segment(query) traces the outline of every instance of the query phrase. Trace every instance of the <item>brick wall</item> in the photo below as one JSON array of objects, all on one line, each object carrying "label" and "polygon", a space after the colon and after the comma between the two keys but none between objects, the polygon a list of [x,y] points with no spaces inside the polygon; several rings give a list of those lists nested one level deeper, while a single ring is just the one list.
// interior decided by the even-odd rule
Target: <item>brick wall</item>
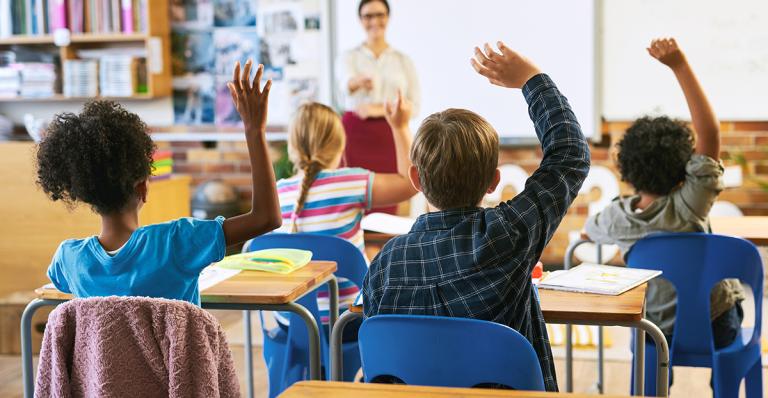
[{"label": "brick wall", "polygon": [[[719,198],[735,203],[746,215],[768,215],[768,187],[761,189],[760,182],[768,183],[768,122],[723,122],[721,126],[722,136],[722,157],[726,166],[741,165],[744,177],[743,186],[736,188],[728,188]],[[214,148],[207,148],[201,143],[191,142],[187,143],[158,143],[158,147],[173,150],[176,173],[191,175],[194,186],[209,179],[220,178],[237,188],[245,206],[251,194],[250,177],[250,167],[245,143],[221,142]],[[568,232],[581,229],[587,216],[587,204],[599,196],[599,191],[580,196],[571,208],[543,256],[544,263],[561,263],[568,244]],[[611,158],[611,145],[619,139],[630,123],[624,122],[603,123],[603,139],[600,144],[592,145],[592,164],[606,166],[615,171]],[[541,150],[534,147],[502,148],[500,155],[500,164],[512,163],[521,166],[530,174],[535,170],[541,157]],[[284,143],[278,143],[273,145],[273,157],[277,158]],[[622,193],[631,193],[626,185],[622,184]],[[510,191],[505,191],[505,196],[515,195]]]}]

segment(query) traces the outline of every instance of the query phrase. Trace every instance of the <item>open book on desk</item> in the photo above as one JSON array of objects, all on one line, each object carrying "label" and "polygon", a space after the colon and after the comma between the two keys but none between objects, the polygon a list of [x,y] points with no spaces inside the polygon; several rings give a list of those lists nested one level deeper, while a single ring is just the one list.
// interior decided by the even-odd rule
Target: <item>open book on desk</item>
[{"label": "open book on desk", "polygon": [[662,271],[621,267],[586,263],[566,271],[555,272],[539,283],[537,288],[608,295],[619,295],[647,281],[660,275]]},{"label": "open book on desk", "polygon": [[364,230],[381,233],[389,235],[403,235],[409,233],[415,221],[415,219],[382,213],[371,213],[364,217],[361,222],[361,226]]}]

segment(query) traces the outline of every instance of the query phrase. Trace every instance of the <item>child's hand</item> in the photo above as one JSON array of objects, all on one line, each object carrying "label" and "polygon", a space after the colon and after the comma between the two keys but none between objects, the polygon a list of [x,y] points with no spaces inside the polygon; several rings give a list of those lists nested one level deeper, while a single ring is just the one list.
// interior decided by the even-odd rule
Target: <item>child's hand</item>
[{"label": "child's hand", "polygon": [[687,63],[685,56],[678,46],[674,38],[666,38],[664,39],[654,39],[651,43],[647,50],[650,55],[669,67],[674,69]]},{"label": "child's hand", "polygon": [[485,53],[478,47],[475,48],[475,55],[471,62],[473,67],[478,73],[487,78],[492,84],[504,87],[513,88],[520,88],[531,78],[541,72],[538,67],[529,60],[505,46],[500,40],[497,44],[499,51],[498,53],[486,43],[484,47]]},{"label": "child's hand", "polygon": [[255,77],[251,83],[250,78],[250,72],[253,64],[251,60],[248,60],[241,74],[240,63],[237,62],[234,69],[233,80],[227,84],[236,108],[245,126],[246,133],[254,130],[264,132],[266,129],[268,102],[268,97],[272,82],[270,78],[262,89],[260,89],[260,83],[263,73],[263,65],[259,65]]},{"label": "child's hand", "polygon": [[406,99],[403,98],[400,90],[398,90],[398,94],[396,100],[392,102],[385,102],[385,118],[393,130],[403,129],[408,127],[408,124],[411,117],[412,107],[411,103]]}]

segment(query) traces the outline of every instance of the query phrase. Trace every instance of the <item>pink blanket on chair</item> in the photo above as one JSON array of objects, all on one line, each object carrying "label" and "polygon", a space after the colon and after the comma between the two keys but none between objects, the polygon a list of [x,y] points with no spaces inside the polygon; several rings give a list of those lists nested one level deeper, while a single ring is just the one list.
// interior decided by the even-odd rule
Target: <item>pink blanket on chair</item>
[{"label": "pink blanket on chair", "polygon": [[38,369],[35,392],[35,397],[240,397],[239,385],[231,355],[224,335],[216,319],[207,312],[187,302],[174,300],[113,296],[114,297],[78,299],[62,304],[51,314],[45,331]]}]

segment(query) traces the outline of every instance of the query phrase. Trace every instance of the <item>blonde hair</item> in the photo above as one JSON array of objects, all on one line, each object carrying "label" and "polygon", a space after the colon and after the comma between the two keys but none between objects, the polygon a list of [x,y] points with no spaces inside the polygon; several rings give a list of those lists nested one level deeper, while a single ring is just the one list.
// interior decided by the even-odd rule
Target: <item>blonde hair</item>
[{"label": "blonde hair", "polygon": [[449,109],[431,115],[424,120],[419,128],[410,153],[411,160],[417,170],[424,195],[430,203],[440,209],[445,209],[477,206],[492,183],[498,164],[499,141],[497,133],[487,121],[476,113],[462,109]]},{"label": "blonde hair", "polygon": [[291,232],[298,232],[297,220],[304,207],[310,189],[320,171],[330,167],[343,151],[345,146],[345,132],[339,116],[328,106],[318,103],[307,103],[298,108],[291,124],[288,145],[289,157],[297,172],[303,172],[303,177],[298,198],[293,211],[291,222]]}]

